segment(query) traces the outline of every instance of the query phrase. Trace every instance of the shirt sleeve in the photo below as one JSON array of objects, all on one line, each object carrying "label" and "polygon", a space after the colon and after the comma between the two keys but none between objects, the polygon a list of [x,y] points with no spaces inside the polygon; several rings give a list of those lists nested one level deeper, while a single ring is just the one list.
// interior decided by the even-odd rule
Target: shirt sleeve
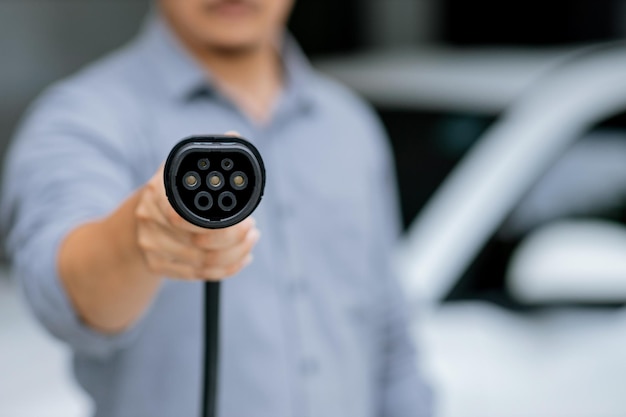
[{"label": "shirt sleeve", "polygon": [[380,372],[381,386],[380,417],[428,417],[433,415],[433,401],[431,389],[418,372],[418,361],[414,344],[411,334],[407,303],[392,266],[393,254],[401,231],[399,203],[396,178],[390,145],[381,126],[376,125],[374,129],[377,133],[377,146],[375,160],[374,177],[371,182],[380,188],[371,194],[377,197],[372,202],[374,224],[373,265],[380,283],[380,308],[379,312],[382,352]]},{"label": "shirt sleeve", "polygon": [[78,353],[99,357],[109,355],[131,341],[136,335],[139,325],[117,335],[105,335],[86,326],[77,315],[58,275],[57,260],[59,246],[67,234],[80,225],[107,215],[133,192],[133,184],[120,123],[102,103],[79,90],[57,87],[42,96],[31,109],[13,141],[6,161],[0,214],[4,231],[7,235],[6,250],[12,261],[13,271],[28,302],[37,317],[52,334],[66,342]]}]

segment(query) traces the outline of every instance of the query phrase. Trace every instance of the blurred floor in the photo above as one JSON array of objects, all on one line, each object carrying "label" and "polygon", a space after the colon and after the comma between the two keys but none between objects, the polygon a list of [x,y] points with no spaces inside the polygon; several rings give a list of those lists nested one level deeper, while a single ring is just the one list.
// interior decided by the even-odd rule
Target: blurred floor
[{"label": "blurred floor", "polygon": [[0,417],[85,417],[89,415],[90,405],[89,401],[72,380],[68,351],[60,344],[47,335],[37,323],[18,296],[15,283],[8,279],[8,271],[4,267],[0,271]]}]

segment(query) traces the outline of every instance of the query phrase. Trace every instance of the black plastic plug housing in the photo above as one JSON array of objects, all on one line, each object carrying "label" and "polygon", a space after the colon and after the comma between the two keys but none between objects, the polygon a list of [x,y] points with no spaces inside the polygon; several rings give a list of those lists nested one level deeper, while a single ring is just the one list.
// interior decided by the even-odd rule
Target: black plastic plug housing
[{"label": "black plastic plug housing", "polygon": [[190,223],[205,228],[217,229],[231,226],[240,222],[250,215],[261,201],[265,184],[265,170],[262,158],[255,146],[245,139],[237,136],[214,135],[188,137],[173,147],[166,161],[164,172],[164,183],[168,200],[177,213]]}]

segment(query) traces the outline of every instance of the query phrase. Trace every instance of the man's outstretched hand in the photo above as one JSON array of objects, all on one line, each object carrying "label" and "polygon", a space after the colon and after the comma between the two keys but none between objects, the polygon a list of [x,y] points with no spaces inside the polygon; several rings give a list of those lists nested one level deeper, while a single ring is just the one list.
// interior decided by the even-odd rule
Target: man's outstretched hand
[{"label": "man's outstretched hand", "polygon": [[83,321],[94,329],[107,333],[117,333],[127,328],[139,318],[151,303],[164,277],[178,279],[219,281],[235,274],[252,261],[251,252],[260,235],[251,217],[236,225],[221,229],[205,229],[192,225],[179,216],[170,205],[165,193],[162,167],[145,185],[127,199],[110,215],[100,220],[84,224],[71,231],[61,244],[58,257],[58,268],[61,280],[77,313]]},{"label": "man's outstretched hand", "polygon": [[206,229],[193,225],[182,218],[171,206],[166,196],[163,180],[163,166],[140,191],[139,199],[135,212],[137,228],[137,244],[143,254],[148,270],[154,274],[178,279],[220,280],[233,275],[252,261],[251,252],[260,235],[253,218],[249,218],[233,226],[221,229]]}]

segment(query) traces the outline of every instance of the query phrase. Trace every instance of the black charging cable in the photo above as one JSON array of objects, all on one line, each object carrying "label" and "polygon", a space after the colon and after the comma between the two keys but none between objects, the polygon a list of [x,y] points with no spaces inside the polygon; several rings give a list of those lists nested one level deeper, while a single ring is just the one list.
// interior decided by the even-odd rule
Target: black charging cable
[{"label": "black charging cable", "polygon": [[217,411],[217,382],[219,358],[219,326],[220,316],[219,312],[220,308],[220,282],[206,282],[204,285],[204,357],[203,376],[202,409],[201,417],[216,417]]},{"label": "black charging cable", "polygon": [[[241,222],[251,214],[261,201],[265,184],[265,170],[262,158],[256,147],[243,138],[235,136],[212,135],[189,137],[176,144],[166,160],[164,171],[164,181],[167,198],[174,209],[182,218],[197,226],[212,229],[225,228]],[[220,282],[205,282],[204,287],[204,354],[201,417],[216,417],[217,413],[219,348],[220,296]]]}]

